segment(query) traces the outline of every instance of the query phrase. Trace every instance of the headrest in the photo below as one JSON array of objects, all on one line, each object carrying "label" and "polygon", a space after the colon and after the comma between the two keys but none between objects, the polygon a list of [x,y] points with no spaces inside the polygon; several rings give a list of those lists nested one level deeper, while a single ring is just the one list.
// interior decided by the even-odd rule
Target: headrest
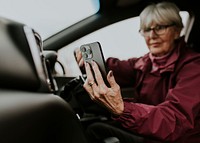
[{"label": "headrest", "polygon": [[16,22],[5,18],[0,17],[0,73],[0,88],[23,90],[34,91],[48,91],[50,90],[48,86],[47,80],[48,76],[44,69],[45,63],[42,58],[41,55],[42,50],[40,46],[38,46],[35,35],[34,34],[34,30],[26,25],[21,23]]}]

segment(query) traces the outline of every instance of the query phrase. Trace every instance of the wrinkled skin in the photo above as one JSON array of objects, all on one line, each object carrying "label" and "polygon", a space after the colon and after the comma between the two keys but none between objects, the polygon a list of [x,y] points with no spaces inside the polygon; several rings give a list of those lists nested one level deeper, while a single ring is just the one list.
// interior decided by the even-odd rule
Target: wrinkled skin
[{"label": "wrinkled skin", "polygon": [[[124,104],[122,99],[121,92],[119,85],[117,84],[113,75],[112,71],[109,71],[108,76],[107,74],[107,79],[110,85],[110,87],[107,87],[104,82],[102,76],[96,63],[94,62],[92,62],[92,69],[90,67],[88,63],[85,63],[85,68],[87,76],[86,82],[84,83],[84,87],[89,94],[92,100],[96,101],[97,103],[101,104],[106,107],[110,111],[114,114],[119,115],[123,113],[124,108]],[[94,78],[91,70],[93,70],[94,70],[95,76]],[[95,78],[97,82],[97,83],[94,82]],[[91,83],[95,83],[91,85],[88,84]]]}]

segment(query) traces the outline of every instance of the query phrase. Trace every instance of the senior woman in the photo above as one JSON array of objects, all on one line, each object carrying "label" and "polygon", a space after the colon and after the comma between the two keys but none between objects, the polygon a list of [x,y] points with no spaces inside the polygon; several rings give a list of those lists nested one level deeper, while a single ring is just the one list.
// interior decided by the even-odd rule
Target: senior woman
[{"label": "senior woman", "polygon": [[[113,120],[122,127],[119,128],[106,123],[95,123],[89,126],[87,132],[90,136],[91,142],[101,142],[102,139],[113,136],[118,138],[121,143],[148,142],[162,142],[195,143],[200,142],[200,88],[196,87],[200,85],[200,54],[196,53],[189,48],[184,41],[184,37],[180,37],[180,33],[183,27],[182,21],[180,16],[178,7],[174,4],[169,2],[160,2],[162,3],[152,4],[146,7],[140,14],[140,29],[139,31],[144,38],[150,52],[139,58],[131,58],[127,60],[120,60],[116,58],[108,58],[106,62],[110,70],[107,76],[107,79],[110,84],[110,88],[105,85],[100,72],[96,63],[92,62],[92,69],[90,67],[88,63],[84,63],[87,76],[87,80],[84,84],[84,87],[92,99],[108,109],[113,115]],[[122,98],[120,87],[130,87],[130,86],[137,90],[137,96],[127,99]],[[95,74],[94,78],[91,71],[93,68]],[[80,57],[76,59],[80,62]],[[94,82],[96,77],[96,83]]]}]

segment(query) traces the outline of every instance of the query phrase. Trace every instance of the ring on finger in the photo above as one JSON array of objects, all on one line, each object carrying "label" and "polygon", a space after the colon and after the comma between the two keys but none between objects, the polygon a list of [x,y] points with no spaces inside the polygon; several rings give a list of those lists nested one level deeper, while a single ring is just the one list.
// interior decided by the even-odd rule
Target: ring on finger
[{"label": "ring on finger", "polygon": [[92,82],[87,83],[91,86],[95,83],[92,81]]}]

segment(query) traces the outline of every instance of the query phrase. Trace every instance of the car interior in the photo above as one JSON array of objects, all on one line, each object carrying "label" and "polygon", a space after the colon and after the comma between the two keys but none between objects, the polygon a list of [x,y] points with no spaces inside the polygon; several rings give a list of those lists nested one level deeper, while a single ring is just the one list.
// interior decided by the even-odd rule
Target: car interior
[{"label": "car interior", "polygon": [[[100,8],[97,13],[81,21],[74,24],[44,40],[43,40],[38,32],[29,25],[0,16],[0,36],[1,40],[0,47],[0,135],[0,143],[56,143],[88,143],[84,133],[85,127],[92,122],[99,121],[103,122],[109,120],[110,113],[102,107],[91,100],[82,86],[86,77],[84,73],[77,64],[74,55],[74,50],[76,47],[70,45],[83,37],[108,26],[133,17],[137,17],[146,5],[153,2],[157,2],[160,0],[99,0]],[[198,9],[196,1],[182,0],[174,0],[173,2],[177,4],[181,11],[186,11],[190,14],[184,29],[185,39],[190,47],[200,52],[200,40],[198,39],[200,31],[200,12]],[[130,87],[124,87],[122,90],[123,97],[132,96],[134,92]],[[105,143],[118,143],[119,141],[114,137],[104,140]],[[69,54],[65,52],[69,49]],[[59,68],[61,72],[56,69]]]},{"label": "car interior", "polygon": [[[0,18],[0,25],[1,29],[0,33],[2,40],[0,47],[0,55],[1,59],[0,66],[1,66],[0,71],[1,86],[0,95],[0,117],[1,115],[0,124],[0,131],[1,133],[0,142],[5,143],[17,142],[26,143],[45,143],[58,142],[56,143],[77,142],[86,142],[86,140],[79,121],[69,104],[63,100],[58,95],[52,94],[55,89],[53,85],[53,80],[47,71],[48,57],[52,57],[52,53],[47,54],[48,56],[43,55],[41,47],[37,43],[37,38],[34,33],[34,30],[23,24],[3,18]],[[78,138],[74,135],[78,134]]]}]

